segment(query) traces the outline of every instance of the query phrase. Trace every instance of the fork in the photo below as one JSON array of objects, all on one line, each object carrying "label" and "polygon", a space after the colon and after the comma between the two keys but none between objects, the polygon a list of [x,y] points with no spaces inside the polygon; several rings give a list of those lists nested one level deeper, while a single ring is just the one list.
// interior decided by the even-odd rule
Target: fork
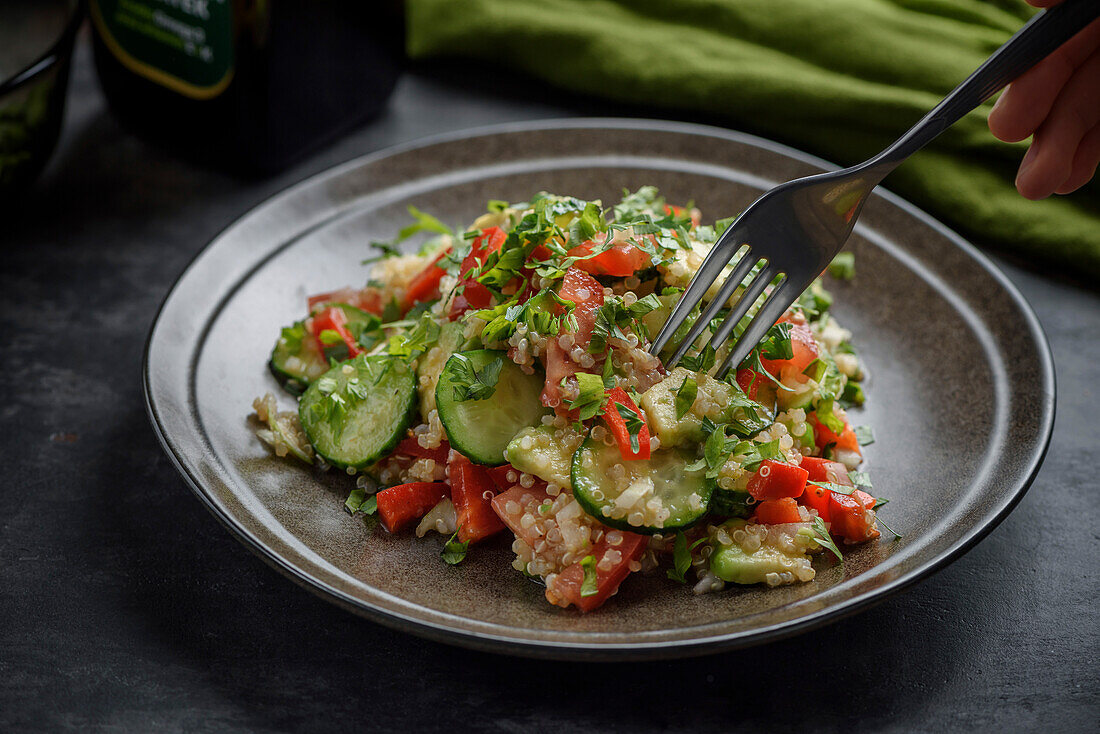
[{"label": "fork", "polygon": [[722,233],[649,348],[650,354],[659,355],[727,266],[736,263],[715,297],[708,303],[665,365],[671,368],[682,358],[742,284],[745,288],[728,315],[700,348],[720,348],[771,283],[776,283],[734,344],[715,375],[720,379],[744,360],[772,326],[832,260],[848,238],[871,191],[904,160],[1072,37],[1100,14],[1100,0],[1067,0],[1058,6],[1039,12],[975,71],[897,141],[869,160],[842,170],[809,176],[781,184],[759,197]]}]

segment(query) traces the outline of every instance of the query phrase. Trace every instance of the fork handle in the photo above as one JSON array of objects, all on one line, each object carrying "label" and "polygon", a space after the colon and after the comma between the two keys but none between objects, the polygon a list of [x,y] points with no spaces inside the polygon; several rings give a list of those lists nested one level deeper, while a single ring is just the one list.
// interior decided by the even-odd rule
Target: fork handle
[{"label": "fork handle", "polygon": [[892,145],[868,162],[870,168],[879,169],[882,178],[903,161],[998,91],[1049,55],[1100,15],[1100,0],[1066,0],[1061,4],[1038,13],[932,110]]}]

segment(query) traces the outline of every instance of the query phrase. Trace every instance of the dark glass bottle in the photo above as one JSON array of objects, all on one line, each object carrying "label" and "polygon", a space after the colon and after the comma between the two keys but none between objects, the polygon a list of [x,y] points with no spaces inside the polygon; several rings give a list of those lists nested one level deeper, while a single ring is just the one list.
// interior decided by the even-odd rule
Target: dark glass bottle
[{"label": "dark glass bottle", "polygon": [[367,0],[90,0],[97,71],[112,109],[126,126],[201,161],[241,173],[273,173],[383,109],[400,72],[403,33],[399,2],[371,2]]}]

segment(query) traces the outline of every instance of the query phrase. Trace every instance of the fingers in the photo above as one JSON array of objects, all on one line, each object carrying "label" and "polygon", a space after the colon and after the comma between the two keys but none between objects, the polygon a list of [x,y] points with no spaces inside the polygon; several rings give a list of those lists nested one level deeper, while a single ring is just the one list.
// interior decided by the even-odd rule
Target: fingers
[{"label": "fingers", "polygon": [[1100,161],[1100,126],[1096,126],[1083,137],[1074,156],[1071,173],[1064,183],[1056,189],[1055,193],[1062,195],[1071,193],[1089,182],[1095,174]]},{"label": "fingers", "polygon": [[[1035,133],[1031,147],[1023,159],[1016,181],[1017,189],[1025,198],[1034,199],[1044,198],[1068,183],[1075,172],[1076,154],[1086,135],[1100,124],[1100,96],[1097,92],[1097,82],[1100,78],[1100,51],[1097,51],[1082,64],[1064,85],[1053,104],[1050,113]],[[1082,168],[1088,164],[1087,158],[1082,160]]]},{"label": "fingers", "polygon": [[1074,72],[1100,45],[1100,21],[1095,21],[1046,58],[1012,82],[997,101],[989,116],[989,128],[997,138],[1007,142],[1017,142],[1025,139],[1034,133],[1047,117],[1059,94]]}]

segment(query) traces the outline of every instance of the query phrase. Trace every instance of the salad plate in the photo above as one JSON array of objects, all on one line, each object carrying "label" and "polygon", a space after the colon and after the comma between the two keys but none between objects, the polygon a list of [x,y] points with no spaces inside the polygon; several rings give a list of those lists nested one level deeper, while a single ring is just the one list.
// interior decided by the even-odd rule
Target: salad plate
[{"label": "salad plate", "polygon": [[323,472],[275,458],[257,438],[248,414],[254,398],[278,388],[265,366],[279,328],[297,319],[307,296],[366,281],[372,241],[389,241],[407,223],[410,204],[449,223],[472,222],[491,200],[522,201],[540,189],[609,202],[643,186],[656,185],[669,201],[694,203],[711,219],[732,216],[778,182],[832,168],[822,160],[762,139],[711,127],[654,121],[588,119],[513,124],[434,138],[366,156],[306,180],[257,207],[223,232],[196,257],[169,292],[149,334],[144,367],[145,394],[152,425],[170,458],[201,501],[243,543],[292,580],[353,612],[408,632],[472,647],[540,657],[620,659],[704,654],[790,635],[858,610],[934,572],[972,547],[1011,510],[1036,475],[1049,441],[1054,412],[1054,377],[1049,348],[1031,309],[1007,279],[974,247],[924,213],[885,190],[872,196],[848,245],[857,260],[854,279],[831,283],[837,318],[850,330],[867,372],[867,404],[853,413],[875,429],[876,441],[864,451],[877,494],[890,500],[880,514],[897,533],[845,551],[843,563],[821,563],[813,582],[780,588],[744,587],[700,595],[657,574],[637,574],[606,605],[588,615],[544,604],[543,588],[512,570],[508,543],[482,545],[458,567],[440,561],[441,537],[412,543],[342,509],[355,480],[340,471]]}]

